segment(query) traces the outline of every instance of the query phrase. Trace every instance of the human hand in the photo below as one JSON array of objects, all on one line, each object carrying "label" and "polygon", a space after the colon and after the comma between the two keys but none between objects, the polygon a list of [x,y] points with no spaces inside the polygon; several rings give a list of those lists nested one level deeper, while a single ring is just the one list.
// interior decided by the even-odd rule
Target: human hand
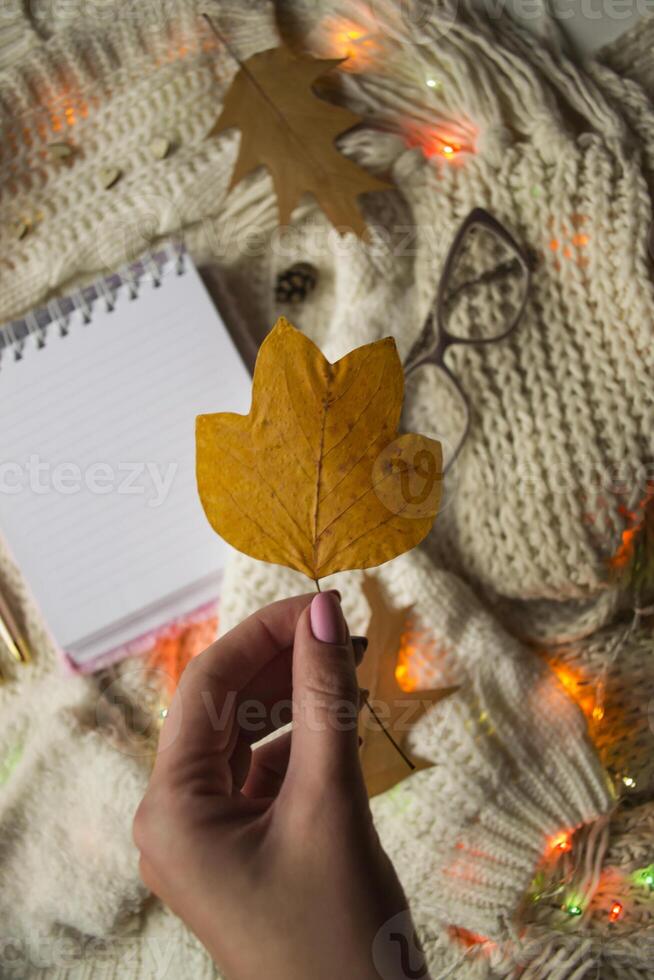
[{"label": "human hand", "polygon": [[[294,597],[265,606],[189,663],[171,703],[150,784],[134,820],[134,839],[141,853],[141,874],[145,884],[178,914],[203,943],[230,980],[332,980],[338,978],[405,980],[407,973],[394,967],[397,950],[380,948],[379,929],[401,913],[408,919],[407,902],[394,870],[382,848],[373,825],[358,755],[359,692],[355,670],[355,651],[362,655],[363,643],[351,639],[336,592]],[[279,706],[292,701],[293,729],[253,749],[250,745],[289,720]],[[427,977],[422,965],[410,976]]]}]

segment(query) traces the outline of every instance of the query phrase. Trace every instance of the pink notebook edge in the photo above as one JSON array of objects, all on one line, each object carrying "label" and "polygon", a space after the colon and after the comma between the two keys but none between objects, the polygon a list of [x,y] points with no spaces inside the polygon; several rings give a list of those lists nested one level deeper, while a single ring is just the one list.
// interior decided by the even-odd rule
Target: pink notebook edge
[{"label": "pink notebook edge", "polygon": [[149,652],[158,640],[168,635],[174,630],[200,623],[218,613],[220,598],[216,597],[191,610],[141,634],[128,642],[113,648],[81,664],[76,662],[71,655],[57,644],[57,648],[62,665],[68,675],[90,675],[98,671],[109,667],[122,660]]}]

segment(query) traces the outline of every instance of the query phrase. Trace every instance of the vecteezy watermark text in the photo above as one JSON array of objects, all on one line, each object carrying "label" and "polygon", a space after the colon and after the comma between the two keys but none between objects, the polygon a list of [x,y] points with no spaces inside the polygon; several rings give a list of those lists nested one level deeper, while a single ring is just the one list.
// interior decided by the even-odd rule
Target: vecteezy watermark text
[{"label": "vecteezy watermark text", "polygon": [[72,461],[53,461],[44,459],[38,454],[33,454],[21,462],[9,460],[0,461],[0,495],[16,495],[27,492],[40,496],[51,494],[69,496],[84,493],[95,495],[106,495],[113,494],[146,496],[147,507],[156,508],[162,506],[168,497],[178,470],[177,462],[125,461],[114,463],[95,461],[84,466]]},{"label": "vecteezy watermark text", "polygon": [[[297,697],[282,698],[271,705],[256,699],[243,699],[238,691],[232,690],[219,698],[209,689],[201,690],[199,702],[188,704],[182,692],[177,697],[176,711],[169,715],[155,687],[147,687],[128,695],[119,677],[105,689],[96,704],[96,719],[99,730],[108,732],[114,746],[126,755],[150,757],[157,751],[161,754],[173,745],[180,735],[187,710],[197,717],[205,713],[214,734],[225,736],[234,731],[253,745],[274,731],[278,731],[292,722],[314,732],[338,731],[343,732],[357,730],[364,739],[369,733],[380,733],[380,723],[400,739],[410,732],[434,703],[427,695],[424,700],[411,696],[369,700],[370,711],[361,711],[361,705],[349,698]],[[122,717],[120,740],[114,741],[117,716]],[[161,687],[167,675],[163,670],[157,670]]]}]

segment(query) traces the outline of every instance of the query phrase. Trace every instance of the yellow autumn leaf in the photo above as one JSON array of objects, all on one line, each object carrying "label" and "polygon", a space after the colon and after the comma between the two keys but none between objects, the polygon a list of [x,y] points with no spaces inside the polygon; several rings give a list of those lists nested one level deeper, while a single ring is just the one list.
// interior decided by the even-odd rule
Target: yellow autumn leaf
[{"label": "yellow autumn leaf", "polygon": [[251,410],[247,416],[225,413],[198,416],[196,425],[198,489],[204,510],[213,528],[235,548],[258,559],[291,567],[315,580],[338,571],[376,566],[416,546],[431,529],[440,501],[442,466],[441,443],[416,434],[397,435],[403,397],[403,371],[392,337],[360,347],[332,365],[312,342],[282,317],[262,344],[255,367]]},{"label": "yellow autumn leaf", "polygon": [[288,224],[292,212],[305,193],[311,193],[338,231],[351,230],[362,238],[367,228],[358,204],[358,196],[364,193],[389,189],[391,185],[369,173],[338,151],[334,143],[336,137],[362,122],[362,118],[345,108],[323,100],[314,94],[311,87],[317,80],[338,65],[342,59],[319,60],[306,55],[297,55],[284,46],[257,53],[243,62],[225,97],[221,114],[208,135],[216,136],[231,128],[241,130],[241,142],[229,189],[259,166],[265,166],[271,175],[278,202],[279,224]]}]

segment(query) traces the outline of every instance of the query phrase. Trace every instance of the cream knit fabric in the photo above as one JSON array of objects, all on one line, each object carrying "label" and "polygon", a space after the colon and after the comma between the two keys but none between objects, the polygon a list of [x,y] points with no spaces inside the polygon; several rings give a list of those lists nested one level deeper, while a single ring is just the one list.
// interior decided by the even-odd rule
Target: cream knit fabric
[{"label": "cream knit fabric", "polygon": [[[609,927],[605,904],[629,873],[652,862],[652,727],[642,719],[654,679],[647,628],[626,631],[632,599],[608,584],[607,565],[644,490],[652,451],[654,294],[647,242],[653,212],[648,187],[654,156],[654,96],[645,56],[629,57],[629,42],[584,70],[502,21],[484,22],[464,6],[435,8],[418,24],[403,18],[396,5],[280,4],[288,30],[317,54],[335,54],[331,41],[351,20],[360,21],[373,38],[372,63],[343,77],[341,97],[370,122],[341,140],[342,148],[376,173],[391,170],[398,190],[366,199],[365,207],[376,232],[371,245],[336,236],[310,200],[298,207],[292,227],[279,234],[270,178],[258,172],[226,196],[238,136],[205,141],[234,66],[199,22],[200,3],[162,1],[135,6],[112,3],[36,5],[27,21],[21,4],[7,6],[8,41],[1,50],[0,107],[7,130],[3,162],[0,319],[8,319],[173,234],[182,234],[198,261],[211,261],[258,341],[283,311],[335,358],[362,343],[393,333],[403,357],[419,335],[451,237],[472,206],[488,207],[539,258],[526,320],[510,340],[482,351],[453,351],[450,359],[472,400],[472,430],[433,533],[423,548],[378,570],[390,604],[411,605],[425,640],[424,683],[459,683],[460,693],[428,714],[412,734],[414,747],[436,764],[373,802],[379,832],[407,887],[434,977],[633,978],[651,975],[653,907],[641,890],[629,887],[630,917]],[[144,902],[129,834],[130,819],[145,784],[151,741],[134,739],[135,718],[150,685],[138,663],[89,680],[58,678],[48,643],[16,571],[5,561],[5,580],[22,601],[38,658],[1,691],[0,755],[19,759],[0,791],[3,937],[19,943],[15,975],[31,975],[41,963],[52,976],[211,976],[214,970],[195,941],[158,905]],[[578,921],[562,915],[559,901],[530,906],[524,902],[550,837],[580,827],[586,851],[605,871],[584,876],[592,906]],[[307,587],[290,572],[237,557],[228,573],[221,617],[225,629],[262,603]],[[209,5],[242,57],[278,42],[270,5]],[[547,663],[606,680],[607,712],[591,743],[582,713]],[[299,259],[318,267],[319,284],[298,313],[274,306],[275,275]],[[408,394],[407,418],[415,428],[450,425],[454,409],[434,386]],[[352,629],[365,630],[367,613],[358,572],[337,577]],[[438,132],[474,146],[451,161],[405,148],[419,133],[425,144]],[[71,164],[53,162],[43,147],[64,138],[79,148]],[[616,809],[613,788],[627,772],[635,783],[632,807]],[[155,162],[147,146],[158,135],[175,144],[169,159]],[[78,966],[65,966],[55,940],[77,941]],[[609,725],[611,692],[634,726]],[[99,185],[105,167],[118,167],[123,177],[108,191]],[[26,238],[17,241],[14,222],[32,223]],[[39,861],[38,889],[25,884]],[[652,22],[642,27],[651,48]]]}]

